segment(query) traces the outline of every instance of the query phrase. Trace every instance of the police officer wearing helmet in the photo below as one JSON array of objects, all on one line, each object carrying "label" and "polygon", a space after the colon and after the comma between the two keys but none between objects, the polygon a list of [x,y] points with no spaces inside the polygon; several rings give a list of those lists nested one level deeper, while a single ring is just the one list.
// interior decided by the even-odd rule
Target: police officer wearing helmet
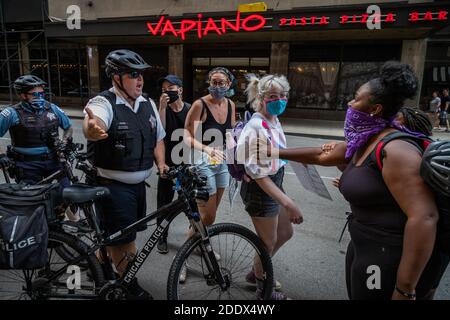
[{"label": "police officer wearing helmet", "polygon": [[[15,162],[15,178],[17,182],[23,182],[33,184],[52,174],[62,167],[56,156],[54,149],[54,140],[58,135],[58,128],[64,129],[63,140],[66,140],[72,136],[73,131],[70,119],[67,116],[59,107],[45,100],[44,88],[46,84],[43,80],[33,75],[23,75],[16,79],[13,85],[16,92],[20,97],[21,101],[15,105],[6,108],[0,114],[0,136],[3,136],[9,129],[11,140],[12,148],[8,151],[8,155],[0,154],[0,161],[3,165],[7,165],[11,157]],[[62,187],[68,186],[69,182],[67,178],[63,178],[60,182]]]},{"label": "police officer wearing helmet", "polygon": [[[85,109],[85,118],[83,124],[83,131],[88,143],[88,148],[92,153],[92,160],[97,169],[97,183],[108,188],[112,196],[99,203],[99,210],[102,227],[108,236],[128,226],[144,216],[146,212],[146,198],[145,179],[150,176],[154,161],[160,172],[164,172],[167,168],[165,164],[164,131],[155,103],[150,99],[148,100],[141,95],[144,83],[143,72],[150,67],[139,54],[128,50],[122,49],[110,52],[106,58],[106,75],[112,79],[112,88],[102,92],[89,101]],[[110,256],[118,271],[121,275],[137,251],[135,243],[136,235],[135,233],[117,241],[107,249]],[[132,298],[139,299],[152,299],[151,295],[139,286],[135,278],[129,289]]]}]

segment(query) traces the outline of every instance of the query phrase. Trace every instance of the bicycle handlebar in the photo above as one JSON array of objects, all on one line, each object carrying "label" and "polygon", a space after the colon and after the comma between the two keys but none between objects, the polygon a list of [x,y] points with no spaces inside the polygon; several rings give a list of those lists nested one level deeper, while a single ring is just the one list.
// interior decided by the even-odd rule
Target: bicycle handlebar
[{"label": "bicycle handlebar", "polygon": [[207,201],[209,197],[209,193],[205,188],[207,184],[207,177],[199,175],[197,165],[182,165],[180,166],[172,167],[164,174],[167,178],[172,180],[177,179],[180,185],[180,190],[185,193],[195,198],[200,200]]}]

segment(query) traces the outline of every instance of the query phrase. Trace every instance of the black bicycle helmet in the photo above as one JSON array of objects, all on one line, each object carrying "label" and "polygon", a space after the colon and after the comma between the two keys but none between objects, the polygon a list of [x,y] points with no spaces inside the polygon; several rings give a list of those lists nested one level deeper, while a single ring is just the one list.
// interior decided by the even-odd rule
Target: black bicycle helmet
[{"label": "black bicycle helmet", "polygon": [[437,141],[430,144],[424,153],[421,164],[420,173],[425,182],[434,190],[450,198],[450,141]]},{"label": "black bicycle helmet", "polygon": [[144,70],[150,68],[151,66],[145,62],[143,58],[138,54],[132,51],[125,49],[118,49],[120,50],[115,50],[109,53],[105,60],[106,67],[105,70],[107,76],[110,77],[114,74],[120,74],[128,72],[135,71]]},{"label": "black bicycle helmet", "polygon": [[33,88],[46,85],[46,82],[39,78],[39,77],[32,75],[23,75],[21,76],[15,80],[13,86],[17,93],[17,94],[26,93],[33,89]]}]

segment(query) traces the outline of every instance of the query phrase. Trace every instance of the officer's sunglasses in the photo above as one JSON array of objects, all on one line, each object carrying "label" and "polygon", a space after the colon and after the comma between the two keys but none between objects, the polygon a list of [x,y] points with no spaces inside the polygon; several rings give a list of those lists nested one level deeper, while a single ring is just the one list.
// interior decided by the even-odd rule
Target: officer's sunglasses
[{"label": "officer's sunglasses", "polygon": [[128,72],[127,74],[130,79],[136,79],[143,75],[143,72],[141,71],[131,71],[133,72]]},{"label": "officer's sunglasses", "polygon": [[34,92],[30,93],[26,93],[26,95],[30,95],[34,98],[44,98],[45,96],[45,92]]}]

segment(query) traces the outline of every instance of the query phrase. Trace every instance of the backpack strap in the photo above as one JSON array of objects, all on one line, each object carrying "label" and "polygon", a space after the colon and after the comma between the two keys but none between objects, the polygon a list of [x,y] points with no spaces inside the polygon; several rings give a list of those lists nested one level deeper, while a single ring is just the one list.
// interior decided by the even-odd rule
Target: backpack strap
[{"label": "backpack strap", "polygon": [[383,165],[383,159],[385,155],[384,149],[387,143],[394,140],[400,139],[410,143],[417,147],[421,152],[425,151],[425,150],[432,141],[431,139],[427,138],[420,138],[400,131],[396,131],[385,136],[378,142],[374,150],[370,156],[381,172]]}]

